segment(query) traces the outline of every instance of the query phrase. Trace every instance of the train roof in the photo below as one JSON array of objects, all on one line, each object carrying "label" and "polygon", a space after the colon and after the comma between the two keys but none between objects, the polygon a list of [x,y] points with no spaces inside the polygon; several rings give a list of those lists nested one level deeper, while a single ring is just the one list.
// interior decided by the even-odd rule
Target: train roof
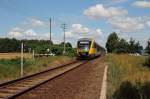
[{"label": "train roof", "polygon": [[77,41],[84,40],[88,40],[92,41],[94,39],[90,38],[81,38]]}]

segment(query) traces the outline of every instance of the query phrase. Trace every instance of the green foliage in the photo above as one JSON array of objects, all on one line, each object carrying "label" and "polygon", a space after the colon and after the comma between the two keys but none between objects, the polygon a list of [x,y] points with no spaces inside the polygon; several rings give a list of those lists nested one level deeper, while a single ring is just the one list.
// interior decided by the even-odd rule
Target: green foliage
[{"label": "green foliage", "polygon": [[[9,80],[13,78],[14,79],[18,78],[19,76],[20,78],[20,65],[21,61],[20,58],[16,58],[14,59],[4,59],[0,60],[0,73],[1,71],[0,78],[0,82],[4,80],[10,79]],[[25,59],[24,60],[24,69],[31,65],[32,64],[31,60]]]},{"label": "green foliage", "polygon": [[72,57],[76,55],[76,49],[71,48],[67,48],[66,51],[65,55],[67,56],[71,56]]},{"label": "green foliage", "polygon": [[42,45],[40,46],[36,46],[34,50],[35,50],[35,53],[42,54],[48,53],[47,50],[48,49],[50,49],[50,45]]},{"label": "green foliage", "polygon": [[0,64],[6,65],[10,64],[8,65],[19,65],[20,63],[20,58],[17,58],[13,59],[8,59],[10,60],[2,59],[0,62]]},{"label": "green foliage", "polygon": [[149,67],[150,69],[150,56],[148,56],[145,60],[144,66]]},{"label": "green foliage", "polygon": [[[72,48],[72,47],[71,43],[67,42],[65,45],[67,47]],[[64,42],[61,42],[60,45],[62,48],[64,45]]]},{"label": "green foliage", "polygon": [[59,46],[60,45],[58,45],[52,46],[52,50],[51,48],[52,53],[54,53],[56,55],[62,55],[63,53],[63,47]]},{"label": "green foliage", "polygon": [[[21,42],[24,42],[24,52],[28,52],[32,50],[36,51],[34,52],[40,54],[51,53],[46,50],[49,49],[50,49],[52,53],[54,53],[56,55],[62,55],[63,53],[64,42],[63,42],[59,44],[53,44],[53,42],[51,42],[48,40],[24,40],[22,41],[14,39],[5,38],[1,38],[0,41],[0,52],[20,52],[21,48],[20,50],[21,46]],[[73,56],[75,55],[75,51],[72,47],[71,43],[68,42],[65,44],[66,48],[66,53],[65,55],[69,56]]]},{"label": "green foliage", "polygon": [[138,40],[138,42],[134,42],[136,41],[131,38],[128,45],[128,52],[131,53],[137,53],[141,54],[143,49],[143,48],[140,44]]},{"label": "green foliage", "polygon": [[150,82],[140,83],[141,82],[136,82],[136,84],[134,85],[128,81],[124,81],[126,82],[121,82],[123,83],[119,86],[118,91],[117,89],[113,95],[113,99],[150,99]]},{"label": "green foliage", "polygon": [[[52,46],[51,50],[53,54],[54,53],[56,55],[62,55],[63,53],[64,47],[63,49],[63,44],[61,43],[60,45],[56,45]],[[76,50],[70,46],[71,44],[68,46],[67,44],[66,47],[66,51],[65,55],[68,56],[75,56],[76,52]],[[68,44],[69,44],[69,43],[68,42]]]},{"label": "green foliage", "polygon": [[107,51],[111,53],[111,52],[115,51],[116,48],[118,44],[119,40],[119,39],[116,33],[114,32],[115,33],[111,33],[108,37],[108,39],[106,45]]},{"label": "green foliage", "polygon": [[[145,61],[145,57],[141,56],[133,56],[126,54],[107,54],[109,55],[105,56],[108,63],[107,84],[108,84],[107,89],[107,99],[150,99],[150,98],[144,98],[149,96],[150,89],[148,92],[148,88],[150,87],[150,74],[149,69],[144,67],[143,64]],[[144,95],[146,95],[142,98],[136,98],[137,93],[139,96],[139,93]],[[147,86],[147,88],[145,87],[143,86]],[[149,84],[147,83],[148,81],[149,83]],[[142,84],[139,84],[140,82]],[[138,81],[139,83],[137,83]]]},{"label": "green foliage", "polygon": [[117,89],[113,95],[113,99],[140,99],[140,96],[138,91],[135,86],[133,86],[130,82],[126,81],[127,82],[123,82],[120,86],[118,90]]},{"label": "green foliage", "polygon": [[[25,76],[35,73],[51,68],[55,68],[54,67],[59,65],[62,64],[63,64],[67,61],[69,61],[73,59],[67,56],[51,56],[49,57],[41,57],[33,59],[35,60],[25,58],[24,61],[24,76]],[[20,58],[17,58],[13,59],[0,59],[0,83],[5,82],[9,80],[12,80],[20,77],[20,64],[21,66],[20,61],[21,61]]]},{"label": "green foliage", "polygon": [[120,39],[122,40],[119,40],[118,44],[114,52],[119,53],[127,53],[128,51],[128,42],[124,39]]},{"label": "green foliage", "polygon": [[[6,65],[6,66],[10,65],[11,67],[11,65],[20,66],[21,60],[18,56],[17,58],[13,59],[1,59],[0,62],[1,65]],[[23,60],[24,61],[24,65],[27,65],[25,66],[30,65],[30,63],[25,57]]]},{"label": "green foliage", "polygon": [[48,40],[26,40],[24,41],[25,45],[25,51],[28,51],[30,47],[33,51],[34,49],[36,53],[38,53],[42,54],[48,52],[46,50],[51,47],[49,46],[54,44]]},{"label": "green foliage", "polygon": [[150,56],[150,38],[147,43],[147,45],[145,49],[145,52],[149,54]]},{"label": "green foliage", "polygon": [[108,38],[106,45],[107,51],[110,53],[137,53],[141,54],[143,49],[144,48],[140,45],[139,41],[137,42],[131,38],[129,42],[128,42],[124,39],[121,38],[121,39],[118,37],[116,33],[113,33],[109,35]]},{"label": "green foliage", "polygon": [[13,38],[14,39],[4,38],[0,38],[0,52],[12,52],[16,51],[16,52],[20,51],[20,41],[17,40]]}]

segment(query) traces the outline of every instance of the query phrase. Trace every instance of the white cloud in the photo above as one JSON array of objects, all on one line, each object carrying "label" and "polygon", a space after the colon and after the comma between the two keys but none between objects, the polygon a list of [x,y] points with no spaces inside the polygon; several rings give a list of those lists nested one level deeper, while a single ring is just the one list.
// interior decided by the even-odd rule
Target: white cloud
[{"label": "white cloud", "polygon": [[103,34],[101,29],[96,29],[96,34],[100,35],[101,36]]},{"label": "white cloud", "polygon": [[148,1],[143,1],[145,0],[141,1],[135,1],[132,5],[136,7],[143,8],[150,8],[150,2]]},{"label": "white cloud", "polygon": [[37,36],[37,33],[32,29],[30,29],[24,32],[25,35],[30,37]]},{"label": "white cloud", "polygon": [[76,33],[85,33],[89,32],[89,29],[88,28],[83,26],[80,24],[72,24],[71,28],[71,32]]},{"label": "white cloud", "polygon": [[30,22],[32,26],[35,27],[40,27],[45,25],[46,24],[42,21],[34,18],[30,18],[32,19],[29,19],[29,24]]},{"label": "white cloud", "polygon": [[[150,26],[150,17],[146,16],[138,16],[140,17],[132,16],[132,17],[128,15],[128,11],[125,9],[118,7],[106,7],[101,4],[97,4],[97,5],[90,7],[83,12],[86,16],[92,19],[105,19],[107,23],[108,22],[115,30],[122,32],[127,32],[125,33],[139,31],[146,29],[146,26]],[[141,0],[141,4],[144,5],[145,5],[149,2],[144,2],[144,4]],[[114,0],[114,2],[120,2],[120,0]]]},{"label": "white cloud", "polygon": [[[32,28],[25,28],[15,27],[11,29],[7,34],[7,35],[9,38],[24,39],[34,39],[45,40],[49,40],[49,36],[51,34],[48,33],[38,33]],[[51,33],[52,37],[53,35],[53,33]]]},{"label": "white cloud", "polygon": [[146,22],[147,26],[149,26],[150,28],[150,21],[148,21]]},{"label": "white cloud", "polygon": [[84,10],[83,14],[89,17],[90,18],[94,19],[109,18],[116,16],[120,16],[125,15],[129,12],[128,11],[122,8],[118,7],[107,7],[107,8],[102,5],[102,4],[98,4],[96,5],[91,7],[85,10]]},{"label": "white cloud", "polygon": [[29,39],[27,38],[31,39],[29,38],[33,39],[32,38],[37,36],[37,34],[33,29],[25,30],[18,28],[13,28],[12,30],[8,32],[8,36],[12,38],[22,39],[26,38]]},{"label": "white cloud", "polygon": [[22,23],[22,24],[17,27],[12,28],[8,33],[8,36],[12,38],[13,36],[13,38],[22,39],[26,38],[27,39],[41,39],[39,38],[44,39],[48,39],[49,35],[48,37],[47,33],[39,34],[34,30],[38,28],[39,30],[40,27],[44,28],[47,24],[47,23],[38,19],[34,18],[29,18]]},{"label": "white cloud", "polygon": [[54,39],[53,42],[55,44],[60,44],[62,41],[58,39]]},{"label": "white cloud", "polygon": [[[70,31],[67,31],[66,33],[66,37],[69,38],[74,38],[79,39],[77,38],[87,37],[94,38],[102,36],[102,34],[103,34],[101,29],[98,28],[94,30],[95,29],[90,29],[80,24],[72,24]],[[63,36],[63,33],[62,34]]]},{"label": "white cloud", "polygon": [[[45,40],[49,40],[50,38],[50,33],[38,33],[36,37],[36,39]],[[53,41],[53,33],[51,33],[52,39]]]},{"label": "white cloud", "polygon": [[8,33],[8,36],[11,37],[18,38],[22,38],[24,30],[18,27],[14,27],[16,28],[12,28]]},{"label": "white cloud", "polygon": [[9,38],[10,37],[17,38],[21,38],[23,35],[21,32],[11,31],[9,32],[8,33]]},{"label": "white cloud", "polygon": [[39,28],[43,28],[47,26],[49,26],[48,23],[49,22],[45,22],[36,18],[27,18],[26,20],[22,22],[19,26],[20,28],[25,29],[34,28],[32,29]]},{"label": "white cloud", "polygon": [[67,38],[71,38],[74,37],[73,33],[69,31],[68,31],[66,32],[65,33]]},{"label": "white cloud", "polygon": [[20,32],[24,31],[24,30],[18,27],[14,27],[16,28],[12,28],[12,31],[20,31]]},{"label": "white cloud", "polygon": [[140,17],[114,17],[112,18],[108,21],[114,28],[115,28],[123,32],[130,32],[142,30],[146,27],[145,26],[143,19]]}]

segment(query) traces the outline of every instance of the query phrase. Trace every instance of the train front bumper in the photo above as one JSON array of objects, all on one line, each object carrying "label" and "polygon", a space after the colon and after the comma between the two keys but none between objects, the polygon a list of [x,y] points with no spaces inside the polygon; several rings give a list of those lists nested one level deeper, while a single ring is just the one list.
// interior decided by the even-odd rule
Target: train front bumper
[{"label": "train front bumper", "polygon": [[89,53],[87,52],[79,52],[78,55],[81,56],[86,57],[84,56],[89,56]]}]

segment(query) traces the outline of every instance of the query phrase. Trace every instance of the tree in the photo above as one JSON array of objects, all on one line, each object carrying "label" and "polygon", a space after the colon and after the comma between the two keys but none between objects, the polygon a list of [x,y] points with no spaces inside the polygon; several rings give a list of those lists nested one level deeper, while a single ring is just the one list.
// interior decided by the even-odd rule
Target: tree
[{"label": "tree", "polygon": [[139,42],[140,41],[136,42],[135,47],[135,52],[141,54],[142,54],[143,46],[141,46]]},{"label": "tree", "polygon": [[[69,48],[73,48],[72,47],[71,43],[67,42],[66,44],[65,42],[65,46]],[[61,42],[60,45],[62,48],[64,46],[64,42]]]},{"label": "tree", "polygon": [[136,41],[131,38],[129,42],[128,52],[131,53],[137,53],[141,54],[143,49],[144,48],[140,45],[139,41],[135,42]]},{"label": "tree", "polygon": [[136,50],[135,45],[135,40],[132,39],[134,38],[130,38],[128,50],[129,53],[135,53],[135,48]]},{"label": "tree", "polygon": [[147,42],[147,45],[145,49],[145,52],[150,55],[150,38]]},{"label": "tree", "polygon": [[53,45],[51,49],[52,53],[54,53],[56,55],[62,55],[63,53],[63,47],[61,47],[58,45],[54,45],[54,47]]},{"label": "tree", "polygon": [[20,43],[21,45],[20,41],[13,38],[14,39],[4,38],[0,38],[0,52],[16,52],[20,51]]},{"label": "tree", "polygon": [[115,51],[115,52],[120,53],[127,53],[128,51],[128,42],[124,39],[120,39],[122,40],[119,40],[117,47]]},{"label": "tree", "polygon": [[[33,51],[34,49],[35,53],[43,53],[41,54],[50,53],[46,50],[48,49],[51,49],[51,52],[55,54],[56,55],[62,55],[63,53],[63,47],[64,43],[63,42],[60,44],[53,44],[53,42],[51,42],[51,45],[49,40],[18,40],[13,38],[14,39],[6,38],[0,38],[0,50],[1,54],[3,52],[20,52],[21,48],[21,42],[23,41],[24,43],[24,50],[25,52],[29,52],[29,48],[31,52],[32,49]],[[71,43],[67,42],[66,45],[66,53],[65,55],[69,56],[73,56],[77,53],[74,52],[76,52],[74,48],[73,49]]]},{"label": "tree", "polygon": [[115,33],[111,33],[108,37],[106,44],[107,52],[111,53],[114,52],[117,47],[119,40],[118,35],[114,32]]},{"label": "tree", "polygon": [[[140,45],[139,41],[136,42],[135,40],[131,38],[129,42],[128,42],[124,39],[120,39],[117,35],[116,33],[111,33],[108,37],[108,39],[106,43],[106,47],[108,52],[111,53],[137,53],[141,54],[143,49],[144,48]],[[149,54],[150,52],[150,43],[149,41],[149,46],[146,48],[149,49]]]}]

